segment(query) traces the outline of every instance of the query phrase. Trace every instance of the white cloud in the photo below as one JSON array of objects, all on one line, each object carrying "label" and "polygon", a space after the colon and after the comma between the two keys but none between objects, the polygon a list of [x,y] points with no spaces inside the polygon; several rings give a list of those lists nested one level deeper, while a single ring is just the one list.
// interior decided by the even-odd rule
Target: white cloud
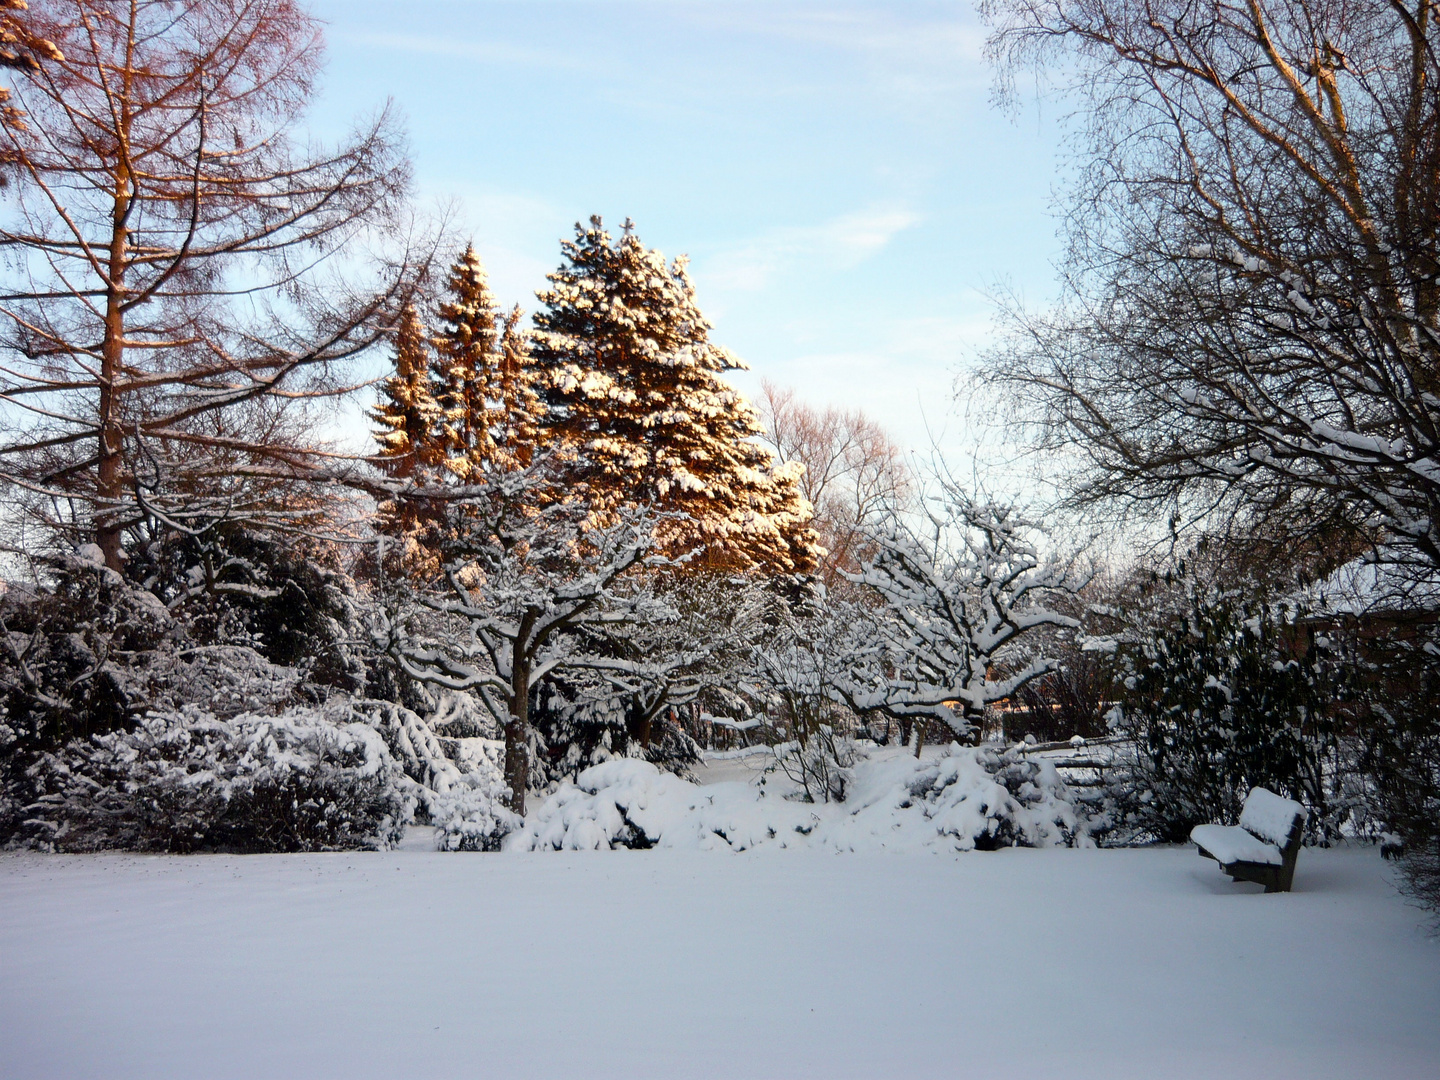
[{"label": "white cloud", "polygon": [[381,49],[387,52],[451,58],[490,64],[597,73],[606,70],[602,63],[590,61],[568,50],[530,46],[496,36],[473,38],[461,35],[441,36],[426,34],[345,30],[331,32],[338,42]]},{"label": "white cloud", "polygon": [[913,99],[930,97],[946,88],[975,87],[988,83],[990,76],[983,57],[986,30],[973,12],[963,5],[941,7],[856,4],[832,5],[725,3],[700,3],[667,9],[701,26],[759,38],[768,38],[852,56],[862,68],[869,88]]},{"label": "white cloud", "polygon": [[707,282],[723,289],[756,290],[765,287],[777,274],[802,263],[833,269],[852,269],[883,249],[900,233],[920,222],[920,216],[907,209],[896,207],[875,207],[841,215],[819,225],[783,227],[720,251],[706,260],[704,271]]}]

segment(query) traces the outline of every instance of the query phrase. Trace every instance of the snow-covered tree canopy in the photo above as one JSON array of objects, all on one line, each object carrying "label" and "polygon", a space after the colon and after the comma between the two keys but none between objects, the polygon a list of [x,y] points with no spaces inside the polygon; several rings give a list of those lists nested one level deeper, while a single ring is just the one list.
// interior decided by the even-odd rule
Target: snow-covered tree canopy
[{"label": "snow-covered tree canopy", "polygon": [[1070,564],[1040,554],[1041,527],[1012,505],[976,500],[947,484],[938,505],[931,502],[924,533],[895,518],[872,536],[878,552],[852,579],[876,594],[884,606],[875,621],[876,640],[851,654],[836,687],[846,702],[860,712],[939,716],[961,734],[969,734],[989,705],[1007,698],[1028,682],[1057,668],[1059,662],[1032,647],[1033,632],[1043,627],[1075,629],[1079,621],[1049,605],[1055,596],[1076,591],[1088,580]]},{"label": "snow-covered tree canopy", "polygon": [[382,616],[376,638],[409,676],[449,689],[473,692],[506,732],[506,770],[514,810],[522,813],[528,774],[529,711],[532,687],[554,672],[588,670],[641,678],[648,670],[645,658],[629,659],[596,645],[628,626],[666,621],[674,614],[630,574],[645,566],[670,562],[652,554],[655,517],[640,509],[622,508],[597,525],[590,505],[565,496],[555,455],[543,455],[525,470],[494,470],[483,485],[470,485],[465,498],[451,503],[445,578],[449,588]]}]

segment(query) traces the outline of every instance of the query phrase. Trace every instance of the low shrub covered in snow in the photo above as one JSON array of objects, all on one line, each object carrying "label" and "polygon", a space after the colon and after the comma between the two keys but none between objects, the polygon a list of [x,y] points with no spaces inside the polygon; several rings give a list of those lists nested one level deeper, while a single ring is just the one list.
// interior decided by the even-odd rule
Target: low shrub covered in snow
[{"label": "low shrub covered in snow", "polygon": [[796,741],[778,744],[774,748],[775,767],[803,790],[806,802],[844,802],[853,782],[855,765],[861,760],[863,751],[854,739],[828,725],[820,725],[804,744]]},{"label": "low shrub covered in snow", "polygon": [[808,803],[767,794],[764,787],[736,782],[698,786],[635,759],[615,759],[582,772],[577,784],[560,787],[507,843],[508,849],[541,850],[669,847],[737,851],[767,845],[841,851],[917,850],[964,851],[1012,846],[1089,846],[1088,825],[1052,765],[1007,754],[952,745],[937,758],[918,761],[903,751],[857,761],[853,767],[846,802]]},{"label": "low shrub covered in snow", "polygon": [[431,724],[410,709],[385,701],[362,701],[351,706],[380,732],[405,774],[408,789],[434,828],[436,848],[448,851],[496,851],[505,836],[520,826],[521,819],[504,807],[503,741],[478,737],[442,739]]},{"label": "low shrub covered in snow", "polygon": [[24,832],[29,843],[58,851],[135,850],[178,852],[217,850],[241,852],[310,851],[388,846],[398,840],[412,814],[413,798],[382,738],[371,726],[353,720],[347,708],[291,708],[277,715],[242,714],[225,719],[192,705],[175,712],[152,714],[132,730],[96,735],[42,755],[30,771],[39,797],[29,808]]}]

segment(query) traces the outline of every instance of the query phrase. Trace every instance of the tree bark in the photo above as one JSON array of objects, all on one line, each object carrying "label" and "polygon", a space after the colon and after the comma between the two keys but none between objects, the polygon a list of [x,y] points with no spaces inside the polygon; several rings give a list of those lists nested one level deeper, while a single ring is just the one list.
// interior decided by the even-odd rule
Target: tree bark
[{"label": "tree bark", "polygon": [[127,228],[131,214],[133,181],[130,169],[130,97],[132,84],[135,14],[133,2],[117,122],[120,145],[117,152],[111,230],[106,271],[106,307],[102,346],[98,417],[97,501],[94,528],[96,545],[101,549],[107,567],[117,572],[122,570],[122,541],[119,509],[123,492],[123,422],[116,382],[122,376],[125,339],[124,301],[128,250]]},{"label": "tree bark", "polygon": [[528,727],[530,668],[528,659],[517,655],[512,669],[510,719],[505,728],[505,780],[510,789],[507,804],[516,815],[524,816],[529,771],[528,754]]}]

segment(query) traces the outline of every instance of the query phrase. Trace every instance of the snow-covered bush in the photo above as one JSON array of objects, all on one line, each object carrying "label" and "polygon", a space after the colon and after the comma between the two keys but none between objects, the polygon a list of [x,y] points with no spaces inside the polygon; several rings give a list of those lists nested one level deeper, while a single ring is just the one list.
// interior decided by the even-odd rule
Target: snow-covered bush
[{"label": "snow-covered bush", "polygon": [[1184,842],[1194,825],[1214,821],[1234,824],[1250,788],[1261,786],[1303,802],[1311,812],[1312,827],[1333,831],[1337,826],[1330,804],[1335,736],[1330,707],[1334,696],[1324,658],[1324,641],[1273,606],[1196,592],[1174,623],[1147,631],[1134,646],[1123,648],[1118,658],[1121,702],[1110,714],[1110,727],[1125,738],[1125,753],[1109,777],[1110,822],[1118,838]]},{"label": "snow-covered bush", "polygon": [[1432,611],[1429,623],[1372,627],[1360,646],[1352,629],[1350,635],[1361,671],[1357,711],[1363,719],[1366,745],[1362,765],[1372,791],[1374,816],[1396,841],[1405,891],[1418,903],[1440,917],[1440,708],[1440,627]]},{"label": "snow-covered bush", "polygon": [[1088,824],[1052,765],[1019,756],[951,745],[939,758],[919,761],[902,751],[872,757],[856,764],[849,795],[845,803],[808,803],[765,794],[767,789],[737,782],[697,786],[640,761],[618,759],[582,772],[576,785],[564,785],[526,820],[525,827],[507,841],[507,848],[522,850],[606,849],[659,847],[741,851],[763,846],[814,848],[833,851],[988,850],[1009,846],[1089,846]]},{"label": "snow-covered bush", "polygon": [[994,850],[1005,847],[1085,846],[1088,841],[1088,822],[1051,762],[1026,758],[1018,747],[1000,754],[988,747],[962,752],[958,748],[933,762],[917,763],[906,785],[909,795],[940,834],[953,837],[958,849]]},{"label": "snow-covered bush", "polygon": [[[406,789],[435,830],[436,849],[448,851],[496,851],[505,836],[520,826],[522,820],[503,806],[507,790],[503,777],[504,742],[480,737],[445,739],[435,733],[435,725],[403,706],[383,701],[354,702],[350,708],[380,733],[405,775]],[[462,702],[442,698],[442,717],[466,710]]]},{"label": "snow-covered bush", "polygon": [[855,766],[863,757],[863,750],[854,739],[828,725],[821,725],[803,742],[793,741],[777,744],[773,749],[775,767],[804,792],[805,802],[844,802],[853,780]]},{"label": "snow-covered bush", "polygon": [[177,852],[212,850],[242,852],[307,851],[385,847],[398,841],[414,807],[398,767],[375,729],[353,720],[348,709],[292,708],[278,715],[244,713],[224,719],[191,704],[179,711],[150,715],[132,730],[97,735],[42,755],[30,770],[38,795],[23,829],[29,844],[59,851],[134,850]]},{"label": "snow-covered bush", "polygon": [[151,542],[136,545],[126,566],[126,578],[157,598],[183,626],[188,644],[203,646],[247,646],[273,663],[303,671],[307,682],[352,693],[360,690],[366,679],[365,658],[354,643],[364,638],[355,584],[344,571],[334,546],[319,541],[267,535],[236,521],[208,520],[197,532],[158,527]]}]

